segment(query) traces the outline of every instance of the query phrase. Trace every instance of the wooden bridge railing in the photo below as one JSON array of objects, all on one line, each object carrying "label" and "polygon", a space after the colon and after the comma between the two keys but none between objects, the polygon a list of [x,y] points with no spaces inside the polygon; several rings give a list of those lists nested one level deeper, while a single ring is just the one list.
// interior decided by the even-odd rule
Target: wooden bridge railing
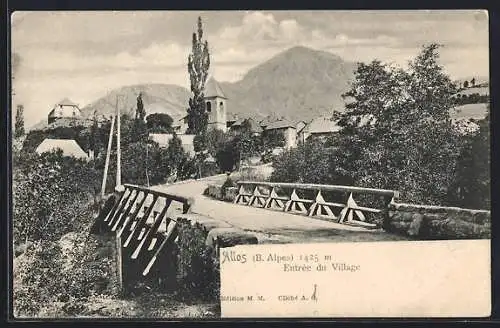
[{"label": "wooden bridge railing", "polygon": [[116,232],[116,235],[123,241],[122,248],[131,248],[131,253],[130,258],[134,260],[141,257],[141,263],[146,263],[142,273],[145,277],[154,265],[159,254],[171,241],[175,240],[177,233],[177,223],[175,219],[176,214],[184,214],[189,212],[193,203],[193,199],[179,195],[157,191],[135,185],[125,184],[125,189],[120,195],[118,199],[107,215],[104,216],[103,225],[108,231]]},{"label": "wooden bridge railing", "polygon": [[[317,216],[332,219],[340,223],[356,224],[367,227],[375,227],[375,224],[366,222],[366,214],[371,213],[375,214],[380,213],[387,208],[389,204],[395,200],[399,195],[398,191],[335,185],[306,184],[290,183],[256,182],[254,181],[237,181],[239,189],[238,194],[233,202],[237,204],[304,214],[310,216]],[[377,205],[365,206],[358,205],[354,198],[362,195],[371,195],[381,199]],[[336,194],[335,200],[325,200],[324,194]],[[300,193],[305,194],[309,194],[309,196],[299,196]]]}]

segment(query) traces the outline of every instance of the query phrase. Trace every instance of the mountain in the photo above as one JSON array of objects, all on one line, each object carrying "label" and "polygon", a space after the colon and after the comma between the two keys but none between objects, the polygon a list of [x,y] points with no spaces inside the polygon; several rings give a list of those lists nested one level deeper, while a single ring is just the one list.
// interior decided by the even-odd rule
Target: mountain
[{"label": "mountain", "polygon": [[[343,110],[344,104],[341,95],[348,89],[348,82],[352,79],[355,63],[345,61],[338,56],[327,52],[315,50],[301,46],[297,46],[284,51],[265,62],[249,70],[241,80],[233,83],[225,82],[219,82],[228,99],[227,106],[229,113],[238,114],[244,116],[262,117],[270,115],[286,117],[291,120],[309,120],[315,117],[331,113],[335,110]],[[122,87],[113,91],[82,108],[82,114],[86,117],[91,117],[96,110],[99,115],[111,116],[115,111],[116,95],[122,95],[119,101],[119,105],[122,111],[132,112],[136,109],[136,99],[139,92],[143,92],[143,101],[147,114],[155,112],[167,113],[175,119],[185,116],[191,91],[181,86],[166,84],[142,84]],[[41,122],[33,127],[39,128],[47,123]]]},{"label": "mountain", "polygon": [[342,60],[339,56],[326,52],[300,46],[291,48],[250,70],[240,81],[233,83],[220,83],[228,99],[229,111],[240,114],[253,113],[265,116],[272,114],[287,117],[294,120],[303,119],[311,119],[319,115],[330,113],[335,109],[341,111],[345,105],[340,95],[347,90],[355,68],[355,63]]},{"label": "mountain", "polygon": [[[335,109],[342,110],[344,105],[341,95],[347,90],[349,81],[353,78],[355,63],[342,60],[339,56],[326,52],[299,46],[284,51],[265,62],[249,70],[242,80],[233,83],[225,82],[219,82],[228,99],[228,112],[246,116],[259,116],[263,117],[271,114],[286,117],[293,120],[303,119],[308,120],[318,116],[330,113]],[[114,106],[117,94],[124,95],[124,99],[120,101],[121,107],[130,111],[136,108],[136,98],[139,92],[143,92],[143,101],[148,114],[154,112],[164,112],[175,118],[180,118],[185,115],[190,93],[187,89],[176,85],[158,84],[145,84],[141,85],[127,86],[113,91],[82,109],[84,116],[90,116],[95,109],[100,114],[108,116],[115,112]]]},{"label": "mountain", "polygon": [[108,117],[115,113],[116,99],[119,94],[119,106],[122,113],[127,112],[134,115],[137,101],[137,97],[141,91],[144,105],[147,114],[158,112],[166,113],[175,118],[180,118],[185,115],[190,93],[187,89],[180,86],[168,84],[141,84],[139,85],[125,86],[112,91],[105,96],[82,108],[82,115],[90,118],[95,110],[100,115]]}]

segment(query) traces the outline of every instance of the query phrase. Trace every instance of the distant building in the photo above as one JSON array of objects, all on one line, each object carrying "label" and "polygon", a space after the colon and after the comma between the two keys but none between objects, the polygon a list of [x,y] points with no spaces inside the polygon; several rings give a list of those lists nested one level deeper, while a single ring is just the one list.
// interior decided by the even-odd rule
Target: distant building
[{"label": "distant building", "polygon": [[226,125],[227,129],[230,129],[232,126],[238,119],[239,118],[237,114],[232,114],[228,113],[227,116]]},{"label": "distant building", "polygon": [[296,128],[297,133],[299,133],[307,124],[306,122],[301,120],[302,121],[298,121],[295,126]]},{"label": "distant building", "polygon": [[46,138],[35,150],[37,154],[41,154],[46,152],[50,152],[58,149],[62,150],[64,156],[72,157],[80,159],[89,160],[89,156],[85,152],[78,144],[75,140],[71,139],[50,139]]},{"label": "distant building", "polygon": [[330,117],[319,117],[314,119],[302,128],[302,130],[298,131],[298,138],[302,143],[311,136],[320,137],[327,137],[339,132],[341,128],[338,126],[337,122]]},{"label": "distant building", "polygon": [[226,132],[227,130],[227,111],[226,104],[227,98],[223,92],[222,89],[216,80],[212,76],[208,81],[205,87],[204,95],[204,99],[207,113],[208,113],[208,129],[217,129]]},{"label": "distant building", "polygon": [[285,139],[285,148],[291,148],[297,146],[297,138],[296,127],[294,123],[285,119],[281,119],[283,120],[276,121],[272,123],[266,123],[266,131],[270,130],[274,130],[278,131],[282,133]]},{"label": "distant building", "polygon": [[246,118],[241,117],[236,120],[231,125],[231,130],[234,131],[239,131],[237,130],[241,129],[243,123],[245,122]]},{"label": "distant building", "polygon": [[[187,134],[177,134],[177,136],[181,141],[182,146],[184,150],[191,156],[195,156],[194,145],[194,139],[195,135]],[[158,143],[161,148],[167,148],[171,139],[173,139],[173,134],[161,133],[149,133],[149,139]]]},{"label": "distant building", "polygon": [[173,123],[172,127],[177,134],[185,134],[188,128],[188,115],[185,116],[179,119]]},{"label": "distant building", "polygon": [[59,119],[79,119],[83,116],[77,104],[73,102],[67,98],[65,98],[54,105],[53,109],[49,112],[48,117],[48,124],[52,123]]},{"label": "distant building", "polygon": [[263,130],[263,129],[260,125],[255,119],[251,118],[240,118],[231,125],[231,130],[237,132],[241,130],[246,125],[248,126],[250,130],[253,135],[258,135],[262,134]]}]

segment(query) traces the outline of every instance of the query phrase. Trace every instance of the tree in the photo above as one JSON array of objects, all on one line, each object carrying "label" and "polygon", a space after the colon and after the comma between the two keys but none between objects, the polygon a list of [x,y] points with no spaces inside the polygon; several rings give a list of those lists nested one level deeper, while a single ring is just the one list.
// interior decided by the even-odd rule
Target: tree
[{"label": "tree", "polygon": [[203,40],[203,30],[201,17],[198,17],[198,29],[197,33],[193,33],[192,40],[192,51],[188,58],[188,70],[190,77],[191,88],[192,96],[189,100],[188,117],[188,129],[187,133],[196,134],[200,133],[206,129],[208,119],[208,115],[206,111],[204,100],[204,89],[210,65],[210,57],[209,53],[208,42]]},{"label": "tree", "polygon": [[463,86],[464,88],[468,88],[469,86],[469,81],[465,80],[467,81],[464,81]]},{"label": "tree", "polygon": [[213,156],[215,156],[217,152],[223,143],[227,140],[228,136],[223,132],[217,129],[212,129],[203,132],[195,137],[193,141],[195,151],[200,152],[206,150]]},{"label": "tree", "polygon": [[465,136],[466,140],[461,150],[459,161],[457,166],[455,181],[453,187],[450,191],[450,196],[454,201],[456,205],[469,208],[484,209],[490,209],[491,205],[490,185],[491,181],[490,170],[490,137],[489,139],[490,130],[489,126],[490,122],[490,110],[488,107],[488,111],[484,119],[478,121],[479,129],[471,134]]},{"label": "tree", "polygon": [[147,129],[148,127],[149,132],[164,133],[171,133],[173,132],[172,123],[173,125],[173,120],[171,116],[167,114],[163,113],[154,113],[147,116],[146,119]]},{"label": "tree", "polygon": [[137,100],[136,116],[135,118],[139,120],[144,121],[146,114],[143,103],[142,97],[142,93],[139,93]]},{"label": "tree", "polygon": [[16,110],[15,125],[14,137],[17,138],[25,135],[24,120],[24,106],[22,105],[18,105]]},{"label": "tree", "polygon": [[408,71],[388,66],[377,61],[367,64],[359,64],[351,88],[344,96],[354,100],[347,104],[345,113],[339,114],[340,136],[340,152],[345,160],[341,166],[347,171],[358,185],[377,188],[397,189],[402,193],[402,197],[415,202],[434,203],[439,204],[446,203],[448,189],[452,181],[458,155],[459,143],[457,131],[453,128],[448,111],[454,106],[453,96],[457,89],[438,63],[438,44],[432,44],[423,48],[420,54],[410,63]]},{"label": "tree", "polygon": [[471,83],[472,87],[476,86],[475,85],[475,81],[476,82],[475,78],[472,78]]},{"label": "tree", "polygon": [[277,130],[273,129],[274,130],[268,130],[263,132],[262,137],[262,142],[263,146],[266,150],[271,149],[273,149],[277,147],[284,147],[285,145],[285,139],[284,134]]}]

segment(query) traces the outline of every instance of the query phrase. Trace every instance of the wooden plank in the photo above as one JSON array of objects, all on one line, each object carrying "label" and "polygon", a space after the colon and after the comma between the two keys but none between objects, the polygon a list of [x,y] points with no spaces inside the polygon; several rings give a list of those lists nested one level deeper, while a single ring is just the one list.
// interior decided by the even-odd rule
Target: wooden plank
[{"label": "wooden plank", "polygon": [[113,216],[115,212],[120,206],[124,200],[125,199],[129,200],[128,199],[128,198],[124,196],[127,194],[127,191],[128,191],[128,194],[131,194],[132,191],[131,190],[127,190],[125,192],[121,193],[121,195],[118,201],[116,202],[115,203],[112,208],[108,213],[104,219],[104,222],[107,222],[109,218]]},{"label": "wooden plank", "polygon": [[344,207],[347,205],[345,204],[339,203],[327,202],[323,202],[318,204],[323,205],[337,207]]},{"label": "wooden plank", "polygon": [[253,185],[273,187],[282,188],[286,188],[306,190],[312,190],[333,191],[342,192],[357,193],[370,194],[381,195],[391,197],[398,197],[399,192],[392,190],[357,187],[350,186],[336,185],[308,184],[292,183],[259,182],[251,181],[238,181],[237,184],[241,186],[246,185]]},{"label": "wooden plank", "polygon": [[144,244],[146,244],[150,242],[154,235],[158,230],[168,209],[168,206],[165,206],[161,212],[155,217],[155,220],[153,224],[145,237],[137,247],[133,253],[131,257],[132,259],[136,259],[139,255]]},{"label": "wooden plank", "polygon": [[146,192],[149,194],[151,194],[167,199],[171,199],[178,202],[183,203],[188,203],[192,201],[192,199],[179,194],[162,192],[157,190],[152,189],[147,187],[143,187],[135,185],[128,184],[124,184],[125,187],[129,188]]},{"label": "wooden plank", "polygon": [[374,213],[378,213],[382,212],[382,210],[365,207],[357,206],[351,206],[353,207],[349,207],[353,210],[357,210],[361,211]]},{"label": "wooden plank", "polygon": [[168,232],[165,238],[158,248],[149,262],[143,272],[143,276],[146,276],[156,261],[157,257],[162,250],[169,241],[173,238],[175,239],[175,235],[177,231],[177,222],[173,220],[173,225],[172,229]]},{"label": "wooden plank", "polygon": [[[127,216],[127,219],[129,219],[132,221],[135,219],[148,196],[148,194],[144,192],[144,196],[141,200],[137,205],[136,209],[133,213],[131,217]],[[120,216],[116,221],[115,225],[113,226],[112,231],[116,231],[116,230],[118,227],[123,216]],[[128,213],[125,214],[128,215]]]},{"label": "wooden plank", "polygon": [[[123,213],[128,213],[128,212],[139,195],[139,192],[136,191],[131,201],[130,198],[131,194],[132,196],[132,191],[129,195],[126,202],[125,202],[121,205],[119,209],[108,222],[108,226],[112,226],[115,219],[123,215]],[[125,211],[123,210],[126,209]]]},{"label": "wooden plank", "polygon": [[316,203],[313,203],[309,209],[308,213],[306,214],[309,216],[313,216],[315,214],[317,206],[318,206],[318,203],[314,202]]},{"label": "wooden plank", "polygon": [[[129,244],[132,239],[136,234],[136,233],[141,231],[143,228],[149,216],[150,215],[159,196],[155,194],[154,193],[152,202],[148,210],[141,219],[142,220],[139,220],[137,225],[129,235],[127,239],[124,244],[125,249]],[[173,200],[169,199],[171,203],[171,201]]]},{"label": "wooden plank", "polygon": [[324,209],[328,216],[331,217],[335,218],[336,217],[332,211],[328,206],[322,204],[320,205],[322,209]]},{"label": "wooden plank", "polygon": [[119,294],[123,294],[124,290],[123,277],[123,259],[121,240],[120,236],[116,235],[115,236],[115,248],[117,260],[117,265],[116,263],[117,271],[117,277],[119,288]]}]

